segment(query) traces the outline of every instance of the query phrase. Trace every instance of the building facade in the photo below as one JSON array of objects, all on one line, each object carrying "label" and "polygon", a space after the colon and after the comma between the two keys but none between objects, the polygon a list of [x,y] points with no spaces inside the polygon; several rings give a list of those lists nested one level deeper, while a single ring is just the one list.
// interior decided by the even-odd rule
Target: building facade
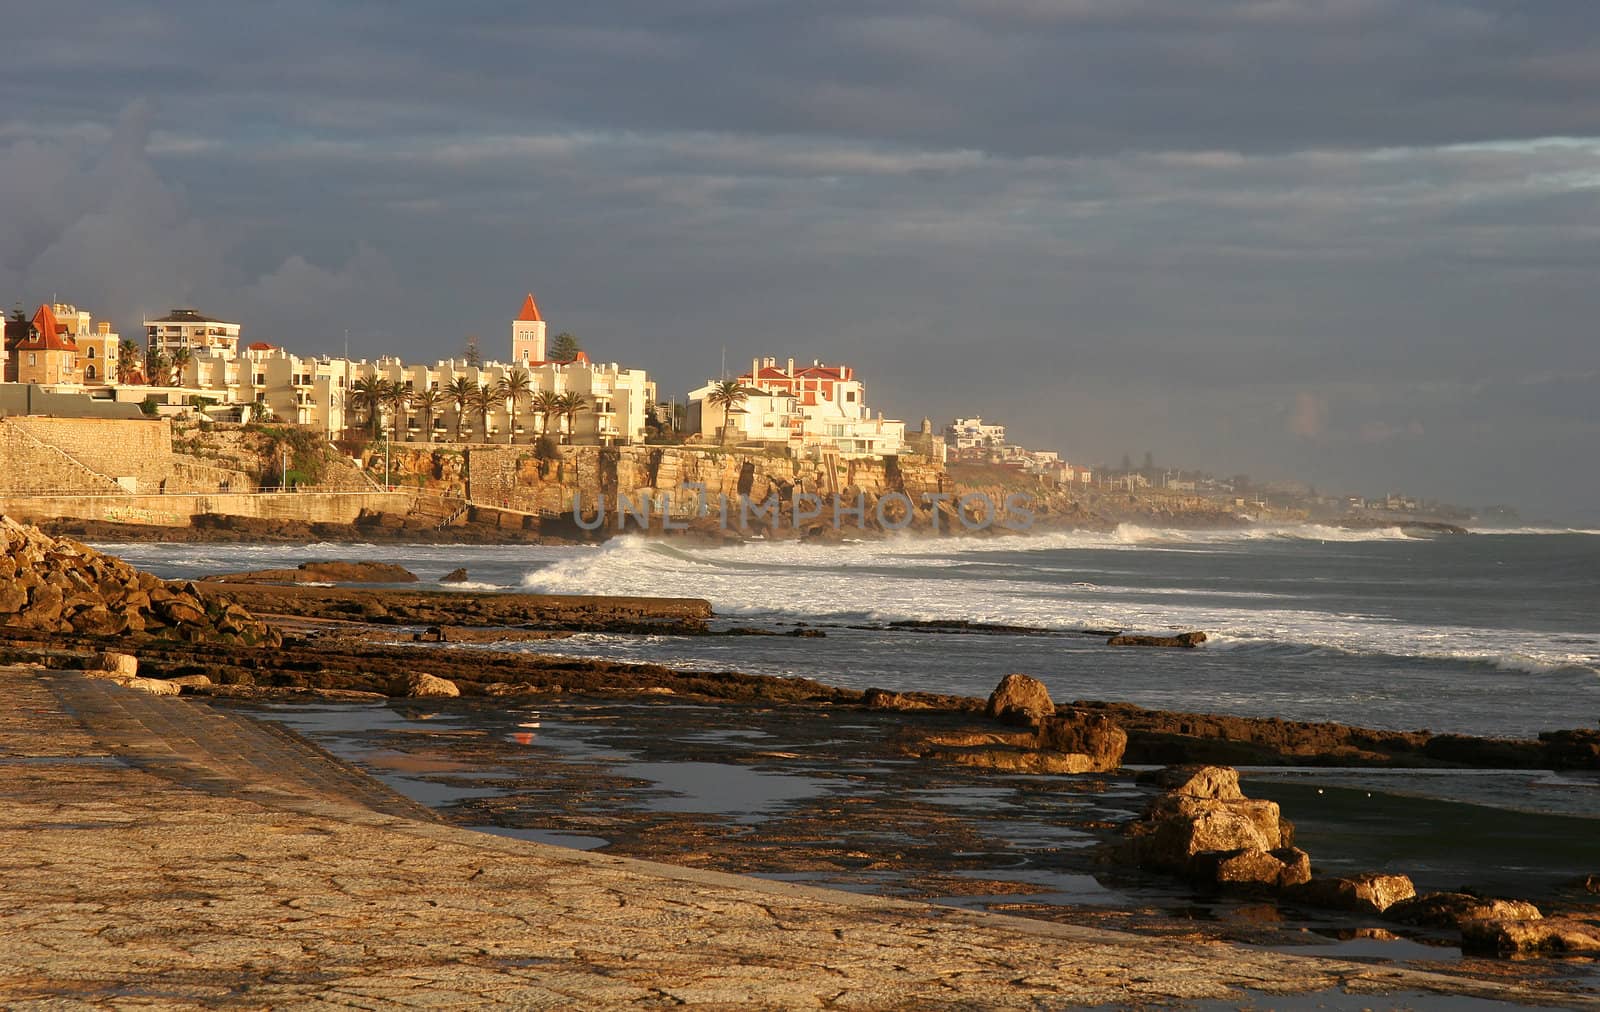
[{"label": "building facade", "polygon": [[214,352],[230,356],[237,354],[241,328],[240,324],[209,317],[192,308],[175,308],[164,317],[144,321],[147,347],[158,349],[169,358],[181,349],[193,355],[205,352]]},{"label": "building facade", "polygon": [[713,402],[710,395],[719,383],[714,380],[689,394],[689,427],[706,440],[718,442],[758,442],[801,451],[826,448],[848,456],[897,455],[905,451],[905,422],[872,415],[866,403],[865,386],[849,365],[829,366],[818,361],[797,368],[792,357],[782,367],[771,357],[753,360],[751,370],[736,379],[746,396],[740,405],[730,408]]}]

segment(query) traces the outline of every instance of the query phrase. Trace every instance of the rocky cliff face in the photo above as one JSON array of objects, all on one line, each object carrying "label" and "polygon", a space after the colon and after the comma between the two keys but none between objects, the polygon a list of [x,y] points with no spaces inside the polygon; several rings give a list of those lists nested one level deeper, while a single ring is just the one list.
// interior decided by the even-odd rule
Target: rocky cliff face
[{"label": "rocky cliff face", "polygon": [[33,528],[0,516],[0,537],[6,552],[0,560],[0,625],[47,632],[134,639],[154,637],[200,642],[277,645],[279,635],[239,606],[222,600],[202,598],[192,584],[170,584],[114,558],[71,540],[52,538]]}]

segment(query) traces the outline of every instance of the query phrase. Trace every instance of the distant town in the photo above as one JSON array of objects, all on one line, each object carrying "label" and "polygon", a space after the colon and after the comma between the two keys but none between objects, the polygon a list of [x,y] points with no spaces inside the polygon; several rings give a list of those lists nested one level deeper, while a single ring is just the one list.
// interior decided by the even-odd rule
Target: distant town
[{"label": "distant town", "polygon": [[1500,505],[1471,510],[1406,494],[1327,494],[1301,481],[1254,482],[1245,475],[1222,476],[1156,462],[1152,455],[1092,466],[1068,460],[1059,450],[1032,449],[1013,440],[1002,419],[958,417],[938,426],[925,416],[915,429],[868,406],[866,384],[851,365],[758,356],[740,373],[711,379],[682,398],[662,400],[646,368],[596,360],[570,332],[547,336],[545,319],[530,292],[508,325],[507,359],[485,358],[475,338],[468,338],[460,356],[426,365],[385,356],[373,360],[297,353],[265,341],[246,342],[243,325],[187,306],[144,321],[142,341],[124,337],[86,309],[62,302],[41,303],[31,315],[17,305],[5,323],[0,414],[146,416],[230,423],[288,423],[331,441],[356,442],[621,446],[635,444],[679,445],[845,459],[921,455],[955,472],[1031,482],[1053,489],[1164,493],[1229,506],[1246,516],[1288,508],[1314,519],[1347,517],[1516,523],[1516,510]]}]

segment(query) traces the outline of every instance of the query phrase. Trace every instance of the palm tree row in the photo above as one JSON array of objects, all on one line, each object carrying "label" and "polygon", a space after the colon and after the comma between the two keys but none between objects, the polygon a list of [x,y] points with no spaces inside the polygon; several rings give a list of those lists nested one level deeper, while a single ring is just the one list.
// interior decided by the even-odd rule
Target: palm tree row
[{"label": "palm tree row", "polygon": [[462,421],[470,413],[477,416],[479,432],[487,443],[489,415],[498,407],[508,408],[509,420],[508,443],[515,443],[517,411],[524,401],[541,419],[540,435],[550,434],[551,420],[559,416],[566,421],[566,435],[569,443],[575,434],[577,417],[590,404],[587,396],[575,391],[559,394],[547,390],[533,391],[530,375],[523,369],[515,369],[494,385],[474,385],[464,377],[456,377],[443,390],[431,389],[417,392],[382,377],[361,377],[350,388],[349,407],[361,413],[373,439],[382,435],[382,414],[386,409],[390,413],[392,439],[398,440],[400,420],[409,407],[422,412],[424,433],[431,433],[435,415],[447,406],[455,408],[454,435],[457,442],[462,441]]}]

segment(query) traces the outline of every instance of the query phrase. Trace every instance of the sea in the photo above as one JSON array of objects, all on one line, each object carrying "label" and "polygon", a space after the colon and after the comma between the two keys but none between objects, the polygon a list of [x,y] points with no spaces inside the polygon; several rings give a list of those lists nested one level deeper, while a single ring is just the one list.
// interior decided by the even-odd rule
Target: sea
[{"label": "sea", "polygon": [[[463,590],[576,594],[680,596],[709,599],[722,627],[820,628],[822,638],[579,635],[566,640],[508,645],[504,649],[810,678],[847,687],[984,695],[1008,672],[1023,672],[1044,680],[1055,699],[1124,701],[1155,708],[1342,722],[1379,728],[1518,737],[1600,722],[1600,530],[1526,528],[1418,538],[1396,529],[1361,531],[1306,525],[1191,532],[1124,525],[1105,533],[1078,532],[986,538],[896,539],[825,545],[783,542],[710,547],[627,536],[596,546],[127,544],[101,546],[166,578],[295,565],[311,559],[372,559],[404,565],[428,585],[460,566],[469,571]],[[1155,634],[1203,630],[1209,640],[1196,650],[1110,647],[1107,630]],[[964,622],[1028,631],[936,628],[926,624]]]}]

